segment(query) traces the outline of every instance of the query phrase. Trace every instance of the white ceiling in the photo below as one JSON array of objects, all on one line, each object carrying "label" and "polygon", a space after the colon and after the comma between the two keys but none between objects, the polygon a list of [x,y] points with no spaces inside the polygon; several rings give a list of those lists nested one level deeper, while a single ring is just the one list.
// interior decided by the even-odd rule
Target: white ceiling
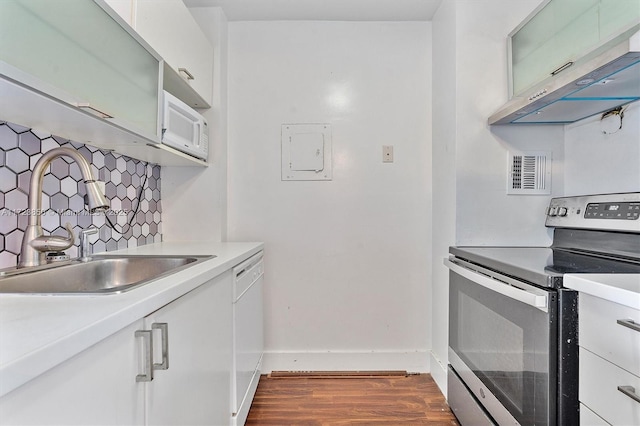
[{"label": "white ceiling", "polygon": [[427,21],[431,20],[442,0],[183,0],[188,7],[216,6],[221,7],[230,21],[260,20],[315,20],[338,21]]}]

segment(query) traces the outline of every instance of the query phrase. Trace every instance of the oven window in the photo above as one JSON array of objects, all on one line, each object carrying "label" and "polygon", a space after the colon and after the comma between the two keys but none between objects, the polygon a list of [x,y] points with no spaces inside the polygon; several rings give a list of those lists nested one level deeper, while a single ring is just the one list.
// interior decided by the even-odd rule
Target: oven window
[{"label": "oven window", "polygon": [[[524,365],[524,330],[515,323],[488,308],[462,292],[459,298],[458,305],[459,319],[458,323],[459,349],[476,371],[480,372],[521,412],[523,411],[524,389],[523,379]],[[482,326],[480,329],[475,322],[482,318]]]},{"label": "oven window", "polygon": [[450,276],[450,313],[449,346],[461,360],[521,425],[547,424],[550,413],[555,407],[549,407],[549,401],[555,398],[555,381],[550,381],[549,377],[555,377],[556,362],[551,360],[556,349],[554,341],[557,334],[554,330],[555,307],[546,312],[487,288],[453,272]]}]

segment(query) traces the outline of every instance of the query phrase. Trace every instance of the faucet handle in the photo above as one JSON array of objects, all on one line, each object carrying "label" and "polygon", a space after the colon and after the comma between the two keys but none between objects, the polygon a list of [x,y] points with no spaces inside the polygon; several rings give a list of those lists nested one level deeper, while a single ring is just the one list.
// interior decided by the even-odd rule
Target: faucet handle
[{"label": "faucet handle", "polygon": [[94,234],[98,233],[98,227],[90,227],[79,232],[80,246],[79,259],[84,262],[85,262],[91,259],[90,252],[90,248],[88,236]]},{"label": "faucet handle", "polygon": [[80,240],[82,240],[86,238],[86,236],[98,233],[99,229],[96,227],[91,227],[81,230],[79,233]]}]

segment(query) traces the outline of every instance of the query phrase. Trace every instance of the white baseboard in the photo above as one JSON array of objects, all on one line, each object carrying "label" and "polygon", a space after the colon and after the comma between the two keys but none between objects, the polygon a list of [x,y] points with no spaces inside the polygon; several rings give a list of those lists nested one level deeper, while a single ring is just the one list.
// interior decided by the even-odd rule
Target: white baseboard
[{"label": "white baseboard", "polygon": [[430,369],[430,357],[428,351],[400,352],[335,352],[264,352],[262,373],[269,373],[273,371],[378,371],[401,370],[417,373],[428,373]]},{"label": "white baseboard", "polygon": [[446,399],[447,391],[447,363],[440,360],[431,350],[429,356],[430,359],[431,375],[445,397]]}]

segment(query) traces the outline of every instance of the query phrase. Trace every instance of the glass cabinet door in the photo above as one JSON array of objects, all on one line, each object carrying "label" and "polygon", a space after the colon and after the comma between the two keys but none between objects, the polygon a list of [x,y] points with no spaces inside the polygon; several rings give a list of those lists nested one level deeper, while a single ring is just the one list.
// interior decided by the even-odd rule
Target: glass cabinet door
[{"label": "glass cabinet door", "polygon": [[510,43],[511,65],[511,95],[518,96],[537,83],[549,77],[556,71],[561,72],[562,67],[588,53],[634,25],[640,23],[640,5],[638,0],[551,0],[540,10],[511,35]]},{"label": "glass cabinet door", "polygon": [[33,87],[68,103],[90,109],[97,115],[106,118],[113,117],[113,122],[141,134],[156,138],[158,132],[159,60],[150,53],[94,1],[80,0],[1,0],[0,5],[0,60],[24,73]]},{"label": "glass cabinet door", "polygon": [[619,31],[624,30],[640,20],[640,0],[600,0],[600,15],[599,30],[600,38],[604,40],[616,35]]}]

